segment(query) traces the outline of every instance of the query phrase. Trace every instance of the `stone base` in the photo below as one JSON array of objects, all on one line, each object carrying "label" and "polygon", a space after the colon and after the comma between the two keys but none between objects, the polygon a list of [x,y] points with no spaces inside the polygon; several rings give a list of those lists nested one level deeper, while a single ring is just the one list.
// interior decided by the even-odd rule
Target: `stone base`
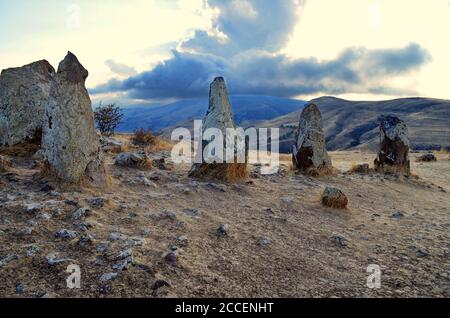
[{"label": "stone base", "polygon": [[247,178],[249,174],[247,164],[243,163],[234,163],[230,164],[226,163],[213,163],[211,164],[203,163],[201,164],[195,164],[192,168],[189,174],[190,177],[206,180],[218,180],[228,182],[232,181],[243,180]]}]

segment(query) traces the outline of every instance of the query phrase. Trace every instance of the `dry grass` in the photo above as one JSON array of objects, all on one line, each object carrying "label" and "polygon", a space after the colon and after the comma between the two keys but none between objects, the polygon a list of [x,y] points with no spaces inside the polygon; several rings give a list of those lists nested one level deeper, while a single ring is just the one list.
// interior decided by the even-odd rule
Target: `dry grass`
[{"label": "dry grass", "polygon": [[146,129],[141,128],[141,129],[136,129],[131,139],[132,144],[136,145],[137,146],[149,146],[156,143],[156,137],[150,129],[144,130]]},{"label": "dry grass", "polygon": [[0,146],[0,154],[7,155],[7,156],[23,158],[30,157],[34,154],[40,149],[40,145],[36,143],[30,142],[23,142],[16,145],[7,147],[5,146]]},{"label": "dry grass", "polygon": [[352,168],[351,166],[350,172],[354,173],[367,174],[373,171],[374,170],[370,168],[369,164],[360,164],[352,163]]},{"label": "dry grass", "polygon": [[11,167],[12,165],[11,161],[7,158],[2,156],[0,156],[0,173],[6,172],[8,167]]},{"label": "dry grass", "polygon": [[226,182],[231,182],[236,181],[243,180],[247,178],[249,174],[247,164],[237,163],[215,163],[209,164],[203,163],[193,168],[188,176],[204,180],[218,180]]}]

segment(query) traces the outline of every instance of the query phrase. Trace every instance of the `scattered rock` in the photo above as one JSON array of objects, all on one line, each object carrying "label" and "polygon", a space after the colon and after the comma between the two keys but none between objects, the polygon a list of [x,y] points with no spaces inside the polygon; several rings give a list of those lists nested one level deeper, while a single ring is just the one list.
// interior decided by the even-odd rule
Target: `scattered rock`
[{"label": "scattered rock", "polygon": [[102,283],[106,283],[111,281],[117,278],[119,274],[111,272],[110,273],[106,273],[102,275],[99,279]]},{"label": "scattered rock", "polygon": [[115,165],[125,167],[127,167],[145,169],[151,168],[151,161],[150,159],[145,152],[134,153],[128,152],[124,152],[117,155],[117,156],[115,160]]},{"label": "scattered rock", "polygon": [[416,256],[419,258],[424,258],[429,256],[430,255],[427,251],[420,249],[416,252]]},{"label": "scattered rock", "polygon": [[132,249],[127,249],[123,251],[122,251],[117,255],[116,260],[123,260],[128,258],[132,256]]},{"label": "scattered rock", "polygon": [[45,258],[46,261],[49,266],[54,266],[59,265],[66,262],[72,262],[75,260],[69,259],[64,259],[58,258],[58,257],[57,253],[49,253]]},{"label": "scattered rock", "polygon": [[175,266],[177,263],[178,257],[176,252],[172,251],[171,251],[167,253],[164,258],[166,262],[173,266]]},{"label": "scattered rock", "polygon": [[94,198],[93,198],[88,201],[90,206],[96,208],[100,208],[104,207],[104,206],[107,201],[105,198],[101,197],[96,197]]},{"label": "scattered rock", "polygon": [[124,147],[124,143],[115,139],[103,136],[101,136],[100,139],[101,149],[105,152],[118,153],[122,152]]},{"label": "scattered rock", "polygon": [[165,219],[175,220],[177,218],[177,214],[175,212],[166,210],[162,212],[161,215],[162,218]]},{"label": "scattered rock", "polygon": [[179,243],[183,246],[187,246],[189,241],[187,236],[185,235],[181,235],[183,236],[178,237],[178,239],[177,239]]},{"label": "scattered rock", "polygon": [[340,190],[336,188],[330,187],[326,187],[326,188],[322,195],[322,204],[325,206],[333,208],[343,209],[347,208],[348,203],[348,199],[344,193]]},{"label": "scattered rock", "polygon": [[155,283],[154,283],[152,288],[153,290],[157,290],[163,287],[168,287],[172,286],[165,280],[161,279],[157,280],[156,279]]},{"label": "scattered rock", "polygon": [[38,246],[36,245],[30,245],[27,249],[26,253],[28,257],[34,257],[40,250]]},{"label": "scattered rock", "polygon": [[79,208],[74,212],[72,216],[72,220],[81,220],[83,218],[87,217],[91,215],[91,210],[88,208]]},{"label": "scattered rock", "polygon": [[85,81],[88,76],[88,72],[79,62],[75,55],[69,52],[59,66],[56,76],[52,80],[48,103],[46,103],[45,116],[45,122],[43,130],[42,147],[49,171],[64,182],[79,184],[84,181],[93,186],[102,187],[106,186],[106,174],[101,153],[99,138],[96,132],[91,102],[89,95],[85,87]]},{"label": "scattered rock", "polygon": [[343,247],[347,247],[348,245],[348,240],[343,236],[339,234],[337,234],[332,236],[332,239],[338,246]]},{"label": "scattered rock", "polygon": [[434,154],[430,153],[426,154],[425,154],[417,158],[417,161],[420,162],[436,162],[437,160],[437,159]]},{"label": "scattered rock", "polygon": [[63,202],[68,205],[75,206],[77,207],[79,205],[79,201],[74,199],[67,199]]},{"label": "scattered rock", "polygon": [[13,253],[8,255],[2,259],[0,259],[0,268],[8,264],[13,261],[18,259],[18,258],[17,254]]},{"label": "scattered rock", "polygon": [[404,217],[405,216],[405,212],[403,211],[397,211],[395,212],[390,216],[391,218],[400,219]]},{"label": "scattered rock", "polygon": [[20,295],[24,293],[24,289],[25,289],[23,284],[19,283],[17,283],[15,287],[15,290],[16,294]]},{"label": "scattered rock", "polygon": [[40,184],[40,191],[43,192],[49,192],[55,189],[46,181],[42,181]]},{"label": "scattered rock", "polygon": [[42,205],[37,203],[30,203],[28,204],[24,204],[23,207],[26,213],[36,213],[41,211],[42,209]]},{"label": "scattered rock", "polygon": [[217,235],[220,236],[227,236],[229,231],[229,227],[228,224],[221,224],[217,230]]},{"label": "scattered rock", "polygon": [[271,239],[267,237],[261,237],[258,242],[258,244],[262,246],[266,246],[270,244],[271,244]]},{"label": "scattered rock", "polygon": [[78,233],[77,232],[65,229],[61,229],[55,233],[55,237],[57,238],[68,239],[73,239],[77,237],[78,235]]},{"label": "scattered rock", "polygon": [[332,163],[326,149],[325,138],[323,128],[322,116],[321,113],[316,105],[311,103],[304,108],[300,117],[299,127],[295,137],[296,143],[293,147],[293,153],[292,157],[294,167],[301,172],[313,172],[318,175],[327,175],[332,173]]},{"label": "scattered rock", "polygon": [[409,153],[410,143],[408,133],[408,129],[405,123],[395,116],[380,116],[380,127],[381,141],[377,159],[375,161],[375,169],[381,173],[388,173],[410,175],[410,166]]}]

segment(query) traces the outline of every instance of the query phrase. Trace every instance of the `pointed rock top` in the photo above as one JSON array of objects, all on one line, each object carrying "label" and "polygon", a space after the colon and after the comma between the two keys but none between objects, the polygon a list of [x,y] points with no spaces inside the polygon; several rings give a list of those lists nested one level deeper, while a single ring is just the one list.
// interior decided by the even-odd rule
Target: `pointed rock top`
[{"label": "pointed rock top", "polygon": [[302,118],[309,122],[313,122],[315,125],[322,126],[322,116],[320,111],[317,105],[313,103],[308,103],[305,107],[302,112],[301,117]]},{"label": "pointed rock top", "polygon": [[234,124],[232,119],[232,115],[231,106],[229,99],[226,85],[223,77],[216,77],[212,83],[210,88],[209,105],[208,111],[204,121],[204,129],[213,128],[217,128],[223,131],[227,128],[234,128]]},{"label": "pointed rock top", "polygon": [[386,116],[382,116],[379,118],[380,122],[380,129],[385,136],[394,142],[398,137],[405,145],[409,145],[408,129],[406,125],[402,120],[395,116],[388,115]]},{"label": "pointed rock top", "polygon": [[63,61],[60,62],[58,69],[58,75],[62,78],[69,82],[76,83],[84,83],[89,74],[87,70],[83,67],[74,54],[69,51]]}]

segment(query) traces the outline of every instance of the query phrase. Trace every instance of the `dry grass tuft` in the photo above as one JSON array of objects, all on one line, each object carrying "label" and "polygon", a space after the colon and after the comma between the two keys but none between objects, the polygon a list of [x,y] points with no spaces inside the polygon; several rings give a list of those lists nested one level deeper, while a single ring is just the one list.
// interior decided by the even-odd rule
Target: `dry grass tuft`
[{"label": "dry grass tuft", "polygon": [[132,137],[131,141],[134,145],[138,146],[142,146],[144,147],[152,145],[156,143],[156,137],[150,129],[144,130],[146,129],[141,128],[136,130],[135,131]]},{"label": "dry grass tuft", "polygon": [[351,168],[350,171],[350,172],[354,173],[367,174],[373,171],[374,170],[370,168],[369,164],[359,164],[353,163]]},{"label": "dry grass tuft", "polygon": [[247,178],[249,174],[247,164],[243,163],[214,163],[210,164],[204,163],[194,167],[191,171],[189,175],[191,177],[200,179],[205,180],[218,180],[226,182],[231,182],[236,181],[243,180]]}]

